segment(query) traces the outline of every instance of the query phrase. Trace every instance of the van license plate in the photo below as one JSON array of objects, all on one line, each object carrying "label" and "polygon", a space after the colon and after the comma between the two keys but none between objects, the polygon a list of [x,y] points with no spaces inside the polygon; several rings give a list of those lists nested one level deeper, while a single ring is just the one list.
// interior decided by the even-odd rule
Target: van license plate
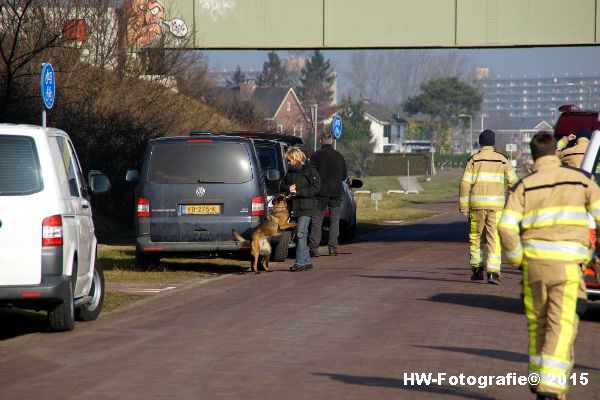
[{"label": "van license plate", "polygon": [[183,214],[221,214],[221,205],[184,205],[183,208]]}]

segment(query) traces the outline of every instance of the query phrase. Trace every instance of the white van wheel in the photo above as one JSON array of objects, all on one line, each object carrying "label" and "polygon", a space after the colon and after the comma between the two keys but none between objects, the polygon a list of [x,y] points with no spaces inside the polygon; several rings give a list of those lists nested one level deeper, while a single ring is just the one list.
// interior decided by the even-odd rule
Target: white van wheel
[{"label": "white van wheel", "polygon": [[80,306],[76,311],[76,316],[78,320],[85,321],[91,321],[96,319],[100,313],[103,305],[105,290],[104,291],[105,285],[103,270],[99,260],[97,258],[95,262],[92,283],[90,290],[87,294],[91,299]]},{"label": "white van wheel", "polygon": [[48,317],[49,329],[53,332],[68,331],[73,330],[75,325],[74,310],[73,285],[71,281],[69,285],[67,297],[59,304],[48,310]]}]

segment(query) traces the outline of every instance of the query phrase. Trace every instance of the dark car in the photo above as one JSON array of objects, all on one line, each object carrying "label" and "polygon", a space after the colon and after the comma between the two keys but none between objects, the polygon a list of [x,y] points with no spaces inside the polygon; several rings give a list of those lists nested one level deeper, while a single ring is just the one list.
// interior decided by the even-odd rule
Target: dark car
[{"label": "dark car", "polygon": [[[303,146],[304,142],[300,137],[285,134],[252,132],[244,131],[246,132],[228,132],[223,134],[251,138],[254,140],[262,169],[266,176],[266,171],[270,169],[277,169],[280,173],[281,179],[287,171],[287,164],[283,157],[286,150],[291,146]],[[363,183],[358,179],[349,179],[343,182],[344,190],[344,194],[342,198],[342,206],[340,221],[340,239],[347,240],[353,238],[356,232],[356,201],[352,189],[362,187]],[[280,180],[267,180],[267,188],[269,199],[275,194],[279,192]],[[323,230],[328,234],[329,228],[329,213],[325,210],[325,217],[323,223]],[[283,248],[280,248],[279,256],[273,260],[275,261],[281,260]],[[287,240],[285,234],[282,239]],[[294,244],[290,242],[290,247]]]},{"label": "dark car", "polygon": [[[593,132],[591,140],[581,165],[582,169],[595,175],[596,182],[600,182],[600,166],[598,162],[600,151],[600,124],[598,111],[580,110],[575,105],[566,105],[559,108],[561,113],[556,123],[554,133],[557,138],[571,134],[575,134],[582,128],[586,127]],[[593,300],[600,300],[600,265],[598,262],[598,247],[594,252],[594,256],[590,263],[586,266],[584,273],[584,278],[588,299]],[[590,217],[590,234],[591,242],[595,245],[595,224]]]},{"label": "dark car", "polygon": [[[348,179],[343,182],[344,192],[342,199],[340,219],[340,240],[346,241],[354,238],[357,229],[356,214],[357,208],[353,188],[361,188],[363,185],[362,181],[358,179]],[[323,224],[323,231],[329,232],[330,219],[329,218],[329,211],[326,209]]]},{"label": "dark car", "polygon": [[[352,189],[362,187],[363,183],[358,179],[348,179],[343,182],[344,192],[342,199],[340,222],[340,240],[350,240],[355,236],[356,230],[356,201]],[[278,134],[269,133],[265,134],[245,134],[245,137],[253,137],[260,138],[261,143],[266,140],[272,143],[280,143],[283,154],[288,146],[303,146],[303,141],[301,138],[283,134]],[[282,178],[287,170],[287,165],[283,158],[275,160],[273,156],[266,157],[268,150],[262,150],[263,146],[269,146],[264,144],[257,144],[261,165],[267,165],[272,168],[275,164],[281,163],[278,170],[282,171]],[[326,209],[323,224],[323,230],[328,234],[330,221],[329,218],[329,213]],[[278,192],[279,181],[270,181],[270,187],[276,189],[274,193]],[[272,196],[272,194],[269,188],[269,195]]]},{"label": "dark car", "polygon": [[215,256],[238,252],[242,248],[232,239],[232,228],[249,238],[251,232],[265,217],[267,205],[267,191],[253,139],[204,133],[154,139],[148,142],[141,171],[131,170],[127,172],[127,180],[137,182],[136,195],[136,262],[138,266],[145,267],[158,264],[161,257],[210,255]]}]

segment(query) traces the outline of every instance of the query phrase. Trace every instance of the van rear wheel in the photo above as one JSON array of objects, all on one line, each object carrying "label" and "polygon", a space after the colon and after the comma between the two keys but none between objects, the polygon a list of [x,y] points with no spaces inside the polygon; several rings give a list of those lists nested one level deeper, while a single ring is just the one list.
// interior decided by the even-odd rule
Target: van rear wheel
[{"label": "van rear wheel", "polygon": [[50,331],[53,332],[70,331],[74,329],[75,324],[73,287],[72,282],[69,282],[67,293],[68,292],[67,296],[62,303],[55,305],[48,310],[48,322]]},{"label": "van rear wheel", "polygon": [[289,245],[291,241],[291,231],[284,231],[281,235],[279,242],[272,253],[272,261],[277,262],[283,262],[287,260],[288,256]]}]

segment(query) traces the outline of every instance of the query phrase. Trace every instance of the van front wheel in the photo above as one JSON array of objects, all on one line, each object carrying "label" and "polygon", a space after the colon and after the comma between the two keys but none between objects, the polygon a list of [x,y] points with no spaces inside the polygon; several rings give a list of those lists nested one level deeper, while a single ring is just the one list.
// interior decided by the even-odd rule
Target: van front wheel
[{"label": "van front wheel", "polygon": [[100,313],[103,305],[104,297],[104,293],[105,282],[102,268],[99,260],[97,258],[95,262],[92,283],[89,291],[87,295],[90,299],[79,307],[76,311],[76,316],[78,320],[85,321],[91,321],[96,319]]},{"label": "van front wheel", "polygon": [[159,266],[160,262],[160,258],[155,255],[148,254],[136,251],[135,256],[135,261],[137,267],[143,270],[147,270],[153,267]]}]

